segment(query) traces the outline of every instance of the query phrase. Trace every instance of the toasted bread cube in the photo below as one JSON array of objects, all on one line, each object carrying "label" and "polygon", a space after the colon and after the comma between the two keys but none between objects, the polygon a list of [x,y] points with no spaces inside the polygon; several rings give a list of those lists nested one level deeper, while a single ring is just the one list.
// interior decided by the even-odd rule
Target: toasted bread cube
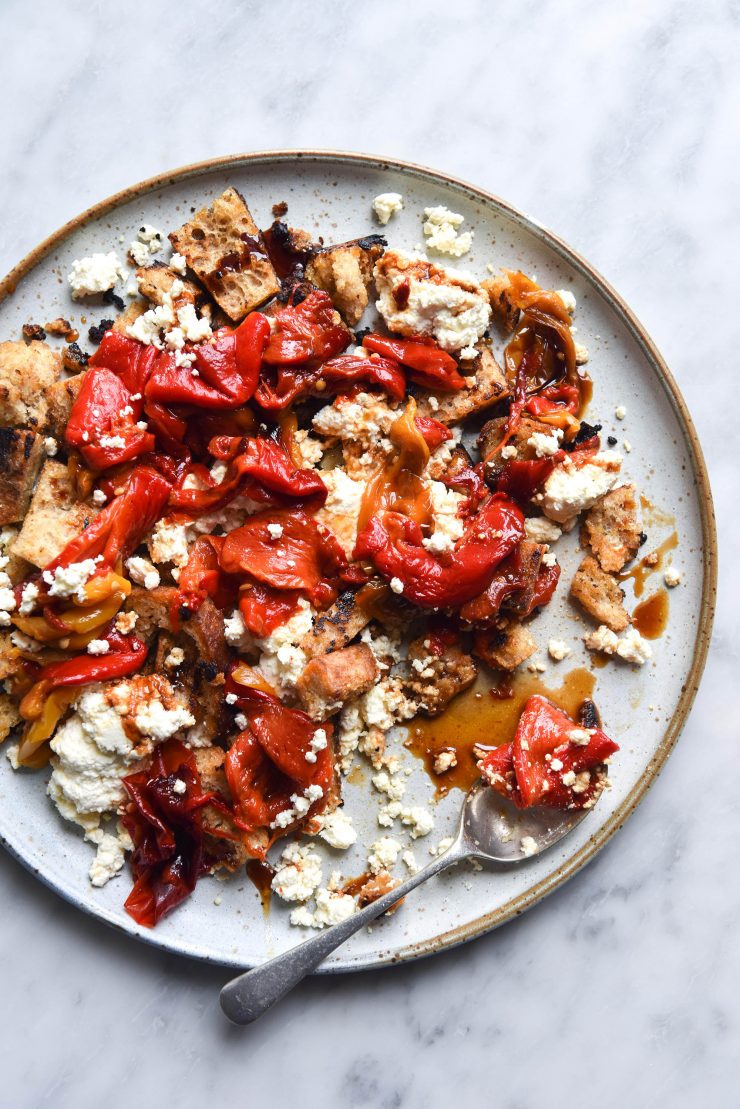
[{"label": "toasted bread cube", "polygon": [[231,319],[236,322],[261,305],[279,291],[280,283],[267,254],[263,238],[243,198],[236,189],[230,187],[208,207],[201,209],[189,222],[169,236],[174,249],[186,258],[188,265]]},{"label": "toasted bread cube", "polygon": [[[496,360],[488,343],[480,342],[477,346],[478,354],[474,362],[461,364],[461,371],[466,378],[469,386],[457,391],[435,394],[421,392],[417,400],[418,416],[432,417],[447,425],[455,425],[475,413],[483,411],[508,396],[510,392],[503,370]],[[430,402],[430,396],[434,397],[436,404]]]},{"label": "toasted bread cube", "polygon": [[82,386],[85,375],[84,371],[77,375],[57,381],[47,390],[47,410],[46,429],[58,440],[63,441],[66,428],[73,407]]},{"label": "toasted bread cube", "polygon": [[368,304],[374,265],[383,253],[385,241],[381,236],[376,235],[335,246],[317,252],[307,265],[305,271],[307,280],[328,293],[337,309],[350,327],[354,327],[360,320]]},{"label": "toasted bread cube", "polygon": [[588,511],[582,527],[581,538],[583,545],[588,544],[604,570],[617,573],[636,553],[640,545],[642,533],[637,492],[635,485],[624,485],[610,491]]},{"label": "toasted bread cube", "polygon": [[357,595],[353,590],[348,590],[339,596],[335,603],[327,610],[316,617],[311,629],[301,641],[300,646],[309,660],[322,656],[348,646],[371,620],[371,616],[357,601]]},{"label": "toasted bread cube", "polygon": [[0,697],[0,742],[3,742],[7,738],[11,731],[20,721],[20,715],[17,706],[8,695],[2,694]]},{"label": "toasted bread cube", "polygon": [[528,628],[522,623],[516,620],[500,619],[493,629],[475,635],[473,652],[492,668],[508,671],[513,671],[537,651],[537,644]]},{"label": "toasted bread cube", "polygon": [[407,696],[418,703],[420,711],[427,716],[435,716],[442,712],[457,695],[473,684],[477,676],[477,667],[472,657],[456,643],[445,645],[443,654],[439,656],[423,644],[430,642],[428,635],[422,635],[409,645],[408,658],[411,670],[411,677],[404,685]]},{"label": "toasted bread cube", "polygon": [[139,291],[153,304],[161,307],[175,280],[179,280],[184,288],[176,299],[177,308],[187,303],[193,304],[200,316],[211,319],[212,315],[212,307],[205,293],[193,282],[183,277],[164,263],[155,261],[151,266],[137,268],[136,273]]},{"label": "toasted bread cube", "polygon": [[342,707],[344,703],[368,691],[376,681],[378,674],[377,665],[372,652],[366,644],[362,643],[335,651],[320,658],[314,658],[308,663],[296,684],[296,691],[303,708],[315,720],[324,720]]},{"label": "toasted bread cube", "polygon": [[45,342],[35,341],[29,343],[9,341],[0,343],[0,424],[7,426],[22,426],[41,427],[45,424],[47,409],[46,390],[59,378],[61,366],[60,357]]},{"label": "toasted bread cube", "polygon": [[610,630],[619,633],[629,626],[630,619],[623,605],[624,593],[615,578],[603,570],[593,556],[589,555],[584,559],[574,577],[571,587],[571,595],[598,624],[605,624]]},{"label": "toasted bread cube", "polygon": [[41,569],[62,552],[66,545],[80,533],[98,513],[98,509],[77,499],[66,466],[48,458],[43,467],[26,516],[12,550],[13,554],[25,559]]},{"label": "toasted bread cube", "polygon": [[511,282],[508,276],[502,273],[481,282],[482,287],[488,295],[494,317],[502,328],[507,331],[513,331],[516,326],[519,315],[519,309],[513,304],[511,296],[512,290]]},{"label": "toasted bread cube", "polygon": [[0,427],[0,526],[19,521],[24,517],[31,499],[32,491],[45,457],[43,438],[34,431]]}]

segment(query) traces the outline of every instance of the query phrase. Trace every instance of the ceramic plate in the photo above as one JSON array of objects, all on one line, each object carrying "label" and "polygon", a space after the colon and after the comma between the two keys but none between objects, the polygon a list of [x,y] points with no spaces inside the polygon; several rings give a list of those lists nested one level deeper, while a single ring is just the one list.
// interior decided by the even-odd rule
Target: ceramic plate
[{"label": "ceramic plate", "polygon": [[[683,574],[680,587],[671,591],[668,630],[654,645],[654,661],[640,669],[616,663],[597,670],[596,696],[607,730],[622,746],[610,772],[613,785],[578,829],[558,847],[506,874],[457,869],[433,880],[391,917],[348,942],[321,969],[328,971],[367,968],[434,953],[493,929],[534,904],[584,865],[632,812],[661,768],[685,720],[702,671],[711,628],[715,570],[715,537],[710,493],[700,448],[683,400],[651,340],[622,300],[584,260],[545,228],[497,198],[464,183],[420,167],[341,153],[267,152],[192,166],[141,184],[99,204],[65,226],[28,256],[0,285],[0,337],[19,338],[22,323],[63,315],[89,324],[105,315],[105,309],[72,303],[65,278],[74,258],[116,248],[121,256],[143,221],[169,231],[231,183],[244,194],[259,224],[267,227],[275,202],[287,201],[290,222],[337,242],[378,230],[370,209],[375,194],[394,190],[404,195],[405,209],[386,228],[392,245],[411,249],[421,241],[421,214],[424,206],[441,204],[461,213],[475,234],[473,249],[460,266],[482,278],[489,262],[534,274],[544,287],[571,288],[577,297],[577,339],[590,349],[594,391],[590,414],[603,423],[603,433],[631,443],[624,467],[657,509],[648,520],[649,545],[658,545],[676,526],[680,543],[671,556]],[[0,760],[0,832],[8,849],[45,883],[82,909],[122,931],[167,950],[231,966],[250,967],[299,942],[304,934],[288,925],[288,908],[278,901],[265,916],[256,890],[246,879],[202,880],[193,897],[151,932],[136,925],[122,910],[129,880],[125,874],[97,891],[87,881],[92,848],[55,811],[45,795],[45,774],[13,773],[5,757]],[[565,597],[578,560],[576,533],[557,544],[564,577],[555,601],[536,619],[534,631],[543,651],[551,635],[567,639],[574,652],[565,662],[548,665],[544,680],[557,687],[569,669],[590,664],[581,642],[585,628]],[[364,782],[344,786],[347,807],[366,844],[377,838],[376,801],[367,774]],[[422,864],[430,846],[453,831],[463,795],[454,789],[435,806],[436,828],[414,846]],[[352,876],[365,869],[366,850],[359,846],[327,863]],[[416,767],[409,786],[412,801],[427,802],[434,790],[420,764],[407,755]],[[614,419],[618,404],[628,409],[625,421]]]}]

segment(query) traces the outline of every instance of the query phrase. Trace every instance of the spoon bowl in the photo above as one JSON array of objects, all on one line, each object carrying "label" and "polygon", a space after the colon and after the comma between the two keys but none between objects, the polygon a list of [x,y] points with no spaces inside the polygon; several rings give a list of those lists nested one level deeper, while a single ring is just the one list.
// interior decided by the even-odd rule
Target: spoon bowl
[{"label": "spoon bowl", "polygon": [[507,864],[521,862],[552,847],[582,821],[588,813],[588,809],[566,810],[541,807],[521,809],[489,787],[483,780],[479,780],[469,790],[463,806],[458,837],[466,849],[466,855],[487,861]]}]

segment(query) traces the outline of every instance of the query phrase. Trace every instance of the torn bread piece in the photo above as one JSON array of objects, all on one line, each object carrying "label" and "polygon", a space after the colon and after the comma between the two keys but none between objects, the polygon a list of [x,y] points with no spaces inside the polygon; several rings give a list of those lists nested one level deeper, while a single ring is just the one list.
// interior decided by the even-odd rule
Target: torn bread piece
[{"label": "torn bread piece", "polygon": [[589,545],[604,571],[618,572],[633,558],[641,544],[642,532],[638,494],[635,486],[631,484],[617,487],[609,492],[589,510],[583,522],[581,533],[582,546]]},{"label": "torn bread piece", "polygon": [[46,455],[43,437],[33,431],[4,427],[0,427],[0,525],[15,523],[23,518],[28,508],[35,483]]},{"label": "torn bread piece", "polygon": [[571,586],[571,595],[593,619],[617,633],[623,631],[631,622],[623,603],[624,593],[616,579],[602,569],[595,558],[589,554],[582,562],[573,579]]},{"label": "torn bread piece", "polygon": [[508,396],[510,391],[507,384],[503,370],[496,360],[489,344],[483,341],[476,345],[475,359],[462,363],[460,369],[466,379],[466,387],[453,393],[420,393],[417,402],[418,416],[432,417],[447,425],[454,425],[479,412],[484,411]]},{"label": "torn bread piece", "polygon": [[322,249],[315,253],[307,264],[305,270],[306,279],[329,294],[348,326],[353,327],[359,322],[368,304],[374,266],[382,254],[387,241],[380,235],[372,235],[365,238]]},{"label": "torn bread piece", "polygon": [[514,670],[536,653],[538,645],[527,626],[515,619],[500,618],[492,629],[477,633],[474,638],[473,652],[492,668],[508,671]]},{"label": "torn bread piece", "polygon": [[59,378],[61,370],[61,356],[42,341],[34,341],[30,343],[7,341],[0,344],[0,424],[7,426],[41,428],[45,424],[48,406],[46,392]]},{"label": "torn bread piece", "polygon": [[13,553],[40,568],[44,567],[56,557],[72,539],[79,535],[98,513],[98,508],[78,500],[66,466],[48,458],[44,464],[27,513],[18,536],[13,545]]},{"label": "torn bread piece", "polygon": [[244,199],[236,189],[230,187],[210,205],[197,212],[190,221],[168,236],[174,249],[186,259],[189,266],[231,320],[238,321],[276,294],[280,288],[280,282],[268,256],[262,235],[250,212]]},{"label": "torn bread piece", "polygon": [[378,668],[372,651],[366,644],[360,643],[330,653],[309,661],[296,683],[296,691],[302,707],[313,720],[322,721],[341,709],[345,703],[367,692],[374,685],[378,675]]}]

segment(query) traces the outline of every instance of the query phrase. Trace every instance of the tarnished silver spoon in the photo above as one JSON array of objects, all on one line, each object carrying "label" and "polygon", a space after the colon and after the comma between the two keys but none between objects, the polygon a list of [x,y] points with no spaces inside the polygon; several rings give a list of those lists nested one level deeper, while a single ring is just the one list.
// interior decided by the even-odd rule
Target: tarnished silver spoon
[{"label": "tarnished silver spoon", "polygon": [[570,811],[541,808],[521,810],[492,790],[489,785],[479,781],[471,787],[464,802],[457,836],[448,849],[411,877],[346,920],[333,926],[269,961],[231,980],[221,991],[220,1002],[225,1015],[236,1024],[246,1025],[254,1021],[285,995],[339,946],[427,879],[460,861],[470,859],[507,864],[516,864],[553,846],[572,830],[586,816],[587,810]]}]

